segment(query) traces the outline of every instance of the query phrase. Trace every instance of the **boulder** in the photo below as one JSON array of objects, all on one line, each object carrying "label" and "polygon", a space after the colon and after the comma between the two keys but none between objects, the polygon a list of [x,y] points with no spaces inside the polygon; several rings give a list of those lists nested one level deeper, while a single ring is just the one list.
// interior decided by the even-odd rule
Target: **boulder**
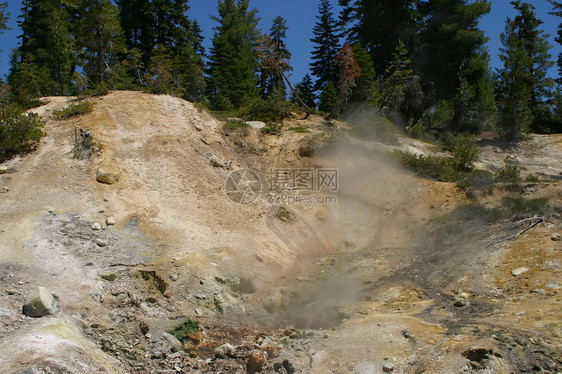
[{"label": "boulder", "polygon": [[162,336],[170,345],[173,351],[181,351],[183,350],[183,346],[181,342],[174,336],[170,333],[164,332]]},{"label": "boulder", "polygon": [[120,177],[120,173],[115,173],[104,171],[100,169],[100,170],[97,171],[96,176],[96,181],[100,183],[107,184],[111,185],[119,181]]},{"label": "boulder", "polygon": [[3,174],[9,173],[8,172],[8,167],[4,166],[0,166],[0,175]]},{"label": "boulder", "polygon": [[23,313],[28,316],[33,317],[41,317],[54,314],[58,311],[58,304],[56,300],[52,294],[44,287],[38,287],[33,290],[27,295],[25,304],[23,308]]},{"label": "boulder", "polygon": [[104,227],[99,223],[93,223],[91,227],[93,231],[94,230],[100,230]]},{"label": "boulder", "polygon": [[395,363],[393,362],[388,362],[383,365],[383,371],[386,372],[391,372],[393,371],[395,367]]},{"label": "boulder", "polygon": [[111,216],[106,218],[106,225],[111,226],[111,225],[115,225],[115,220],[113,216]]},{"label": "boulder", "polygon": [[529,269],[525,267],[519,267],[521,268],[517,268],[511,271],[512,275],[516,277],[523,274],[524,273],[528,271],[529,271]]},{"label": "boulder", "polygon": [[554,241],[561,241],[562,239],[562,237],[560,233],[559,233],[556,232],[551,235],[551,240]]},{"label": "boulder", "polygon": [[234,355],[236,351],[235,347],[228,343],[223,344],[223,345],[216,347],[214,351],[215,357],[220,358],[225,358],[234,356]]},{"label": "boulder", "polygon": [[261,371],[265,365],[267,361],[267,355],[264,351],[258,350],[254,350],[250,352],[247,367],[247,373],[251,374],[256,373]]}]

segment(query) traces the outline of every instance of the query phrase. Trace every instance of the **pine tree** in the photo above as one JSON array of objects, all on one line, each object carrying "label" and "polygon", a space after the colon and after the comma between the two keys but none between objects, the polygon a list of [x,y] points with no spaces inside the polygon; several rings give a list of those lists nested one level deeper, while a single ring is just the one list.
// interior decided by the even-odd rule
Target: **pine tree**
[{"label": "pine tree", "polygon": [[220,24],[214,30],[208,73],[208,93],[210,97],[212,108],[220,110],[227,110],[240,107],[256,97],[256,76],[254,72],[258,66],[256,48],[259,32],[257,26],[260,19],[256,18],[257,9],[249,10],[249,0],[218,0],[218,17],[212,18]]},{"label": "pine tree", "polygon": [[30,67],[37,72],[41,71],[42,76],[46,70],[49,76],[42,80],[39,89],[39,95],[62,95],[69,94],[71,90],[71,78],[76,62],[74,41],[71,32],[71,14],[72,6],[61,0],[24,0],[19,24],[22,30],[21,41],[18,51],[19,61],[13,61],[10,77],[14,77],[18,70],[18,65],[25,63],[26,69]]},{"label": "pine tree", "polygon": [[543,22],[536,18],[535,9],[531,4],[519,1],[512,1],[511,3],[519,13],[512,19],[508,18],[505,32],[502,36],[502,42],[503,48],[501,58],[504,64],[503,68],[499,73],[500,81],[498,87],[498,92],[500,96],[500,128],[510,127],[510,121],[520,115],[525,127],[508,132],[504,131],[507,137],[516,137],[528,127],[535,131],[544,131],[552,120],[552,110],[550,101],[553,95],[552,90],[555,82],[546,76],[548,69],[553,66],[554,62],[550,60],[551,56],[548,52],[551,47],[547,40],[548,35],[538,28]]},{"label": "pine tree", "polygon": [[285,99],[285,95],[286,87],[284,81],[285,74],[292,69],[289,62],[291,55],[286,46],[285,41],[287,27],[285,19],[279,16],[274,19],[273,25],[270,30],[270,35],[262,35],[260,38],[257,51],[260,62],[260,75],[259,86],[262,92],[262,96],[277,99]]},{"label": "pine tree", "polygon": [[[311,76],[308,74],[306,74],[302,81],[295,86],[295,90],[297,91],[300,96],[301,100],[308,106],[313,109],[316,107],[316,97],[314,87]],[[293,93],[291,97],[291,102],[298,103],[298,100]]]},{"label": "pine tree", "polygon": [[368,52],[358,43],[353,44],[353,50],[355,58],[361,69],[361,75],[355,81],[356,85],[353,89],[352,95],[349,102],[356,103],[366,103],[370,101],[374,92],[376,84],[376,74],[373,62]]},{"label": "pine tree", "polygon": [[369,0],[340,0],[339,4],[344,7],[340,17],[342,22],[349,25],[347,33],[350,41],[362,44],[372,57],[376,71],[384,71],[390,62],[396,46],[401,41],[405,43],[407,50],[413,50],[415,37],[418,27],[418,15],[416,10],[419,6],[420,0],[395,0],[391,1]]},{"label": "pine tree", "polygon": [[[483,31],[478,28],[479,19],[490,11],[491,6],[488,0],[477,0],[470,3],[466,0],[430,0],[420,4],[419,9],[424,21],[419,37],[420,46],[413,60],[415,68],[421,72],[425,85],[432,88],[431,94],[433,102],[453,101],[454,114],[451,122],[447,124],[451,130],[459,132],[470,130],[474,126],[478,127],[466,110],[469,109],[485,117],[492,108],[489,101],[493,96],[488,63],[489,58],[485,46],[487,40]],[[469,91],[473,95],[468,106],[467,96],[461,97]]]},{"label": "pine tree", "polygon": [[315,86],[315,90],[320,90],[329,82],[335,83],[338,79],[338,73],[334,64],[334,60],[338,52],[339,48],[340,28],[333,14],[331,5],[328,0],[321,0],[318,9],[319,14],[318,19],[313,29],[314,38],[310,39],[314,44],[312,55],[311,72],[316,77]]},{"label": "pine tree", "polygon": [[521,41],[518,36],[518,32],[514,23],[508,17],[504,33],[501,34],[501,41],[503,46],[500,57],[504,65],[502,69],[498,72],[497,97],[499,113],[498,127],[502,135],[508,139],[517,139],[529,131],[532,121],[532,113],[530,105],[531,95],[531,90],[529,82],[533,79],[529,67],[532,63],[531,58],[526,52]]},{"label": "pine tree", "polygon": [[356,86],[356,79],[361,76],[361,69],[355,58],[354,52],[352,46],[347,42],[341,49],[335,57],[334,62],[338,70],[338,74],[339,78],[338,81],[336,102],[328,118],[332,118],[339,114],[345,107],[352,93],[353,88]]},{"label": "pine tree", "polygon": [[336,106],[337,102],[337,97],[338,93],[335,85],[333,81],[329,81],[324,87],[319,96],[319,102],[318,109],[328,114],[333,112]]},{"label": "pine tree", "polygon": [[76,21],[75,32],[76,44],[79,49],[79,54],[81,58],[83,70],[88,78],[91,87],[95,87],[101,84],[113,88],[116,79],[117,69],[120,64],[119,58],[126,53],[124,40],[118,17],[119,13],[117,8],[112,4],[110,0],[82,0],[78,13],[80,18]]}]

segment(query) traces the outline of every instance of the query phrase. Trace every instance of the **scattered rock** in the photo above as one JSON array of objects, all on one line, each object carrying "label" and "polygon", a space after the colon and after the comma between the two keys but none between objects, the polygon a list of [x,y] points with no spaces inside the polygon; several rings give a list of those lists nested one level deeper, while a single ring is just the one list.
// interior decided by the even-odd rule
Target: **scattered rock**
[{"label": "scattered rock", "polygon": [[1,187],[0,189],[0,193],[5,193],[9,192],[9,188],[7,187]]},{"label": "scattered rock", "polygon": [[120,173],[114,173],[103,171],[101,169],[97,171],[96,176],[96,181],[100,183],[107,184],[111,185],[119,181],[120,177]]},{"label": "scattered rock", "polygon": [[404,337],[404,338],[408,339],[411,338],[411,333],[407,330],[403,330],[402,333]]},{"label": "scattered rock", "polygon": [[512,275],[517,277],[518,276],[528,271],[529,271],[529,269],[525,267],[519,267],[521,268],[517,268],[511,271]]},{"label": "scattered rock", "polygon": [[111,225],[115,225],[115,220],[113,216],[109,216],[111,217],[107,217],[106,221],[106,225],[111,226]]},{"label": "scattered rock", "polygon": [[546,287],[553,290],[557,290],[559,287],[559,285],[554,283],[550,283],[545,286]]},{"label": "scattered rock", "polygon": [[174,336],[169,333],[165,332],[161,335],[170,345],[172,349],[173,350],[177,352],[183,350],[183,346],[181,342]]},{"label": "scattered rock", "polygon": [[561,241],[562,239],[562,237],[560,233],[559,233],[556,232],[551,235],[551,240],[554,241]]},{"label": "scattered rock", "polygon": [[109,244],[109,242],[103,239],[97,239],[96,238],[95,243],[98,247],[107,247]]},{"label": "scattered rock", "polygon": [[94,265],[93,262],[88,262],[83,266],[90,267]]},{"label": "scattered rock", "polygon": [[454,306],[459,307],[463,307],[468,305],[468,300],[464,298],[461,297],[455,300]]},{"label": "scattered rock", "polygon": [[101,278],[108,281],[115,281],[113,280],[117,279],[118,275],[114,270],[109,269],[102,271],[100,274],[100,278]]},{"label": "scattered rock", "polygon": [[93,231],[94,230],[102,230],[103,228],[102,224],[95,222],[97,223],[93,223],[91,227]]},{"label": "scattered rock", "polygon": [[8,173],[8,167],[4,166],[0,166],[0,175]]},{"label": "scattered rock", "polygon": [[201,308],[195,308],[195,314],[198,316],[202,316],[203,313]]},{"label": "scattered rock", "polygon": [[223,296],[219,293],[218,292],[214,294],[214,302],[217,312],[222,313],[220,314],[224,313],[225,307],[225,300]]},{"label": "scattered rock", "polygon": [[56,300],[52,294],[44,287],[38,287],[34,289],[27,295],[25,304],[23,308],[23,313],[28,316],[33,317],[41,317],[54,314],[58,311],[58,304]]},{"label": "scattered rock", "polygon": [[391,372],[393,371],[395,367],[395,363],[393,362],[388,362],[383,365],[383,371],[386,372]]},{"label": "scattered rock", "polygon": [[545,295],[546,293],[547,292],[543,289],[534,289],[530,292],[536,294]]},{"label": "scattered rock", "polygon": [[210,163],[213,167],[218,167],[223,168],[227,170],[229,170],[231,167],[232,162],[230,161],[224,161],[215,155],[211,153],[207,153],[206,156]]},{"label": "scattered rock", "polygon": [[253,374],[261,371],[265,365],[267,361],[267,355],[264,351],[258,350],[254,350],[250,352],[247,367],[247,371],[249,374]]},{"label": "scattered rock", "polygon": [[215,357],[220,358],[225,358],[234,356],[234,355],[236,351],[235,347],[228,343],[223,344],[223,345],[216,347],[214,351]]}]

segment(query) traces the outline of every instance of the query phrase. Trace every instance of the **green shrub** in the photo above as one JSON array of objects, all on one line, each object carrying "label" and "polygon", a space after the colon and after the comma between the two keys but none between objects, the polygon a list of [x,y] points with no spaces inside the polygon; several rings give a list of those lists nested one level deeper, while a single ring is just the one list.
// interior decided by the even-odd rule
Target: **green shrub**
[{"label": "green shrub", "polygon": [[248,106],[242,109],[240,114],[244,119],[261,121],[269,123],[272,122],[280,122],[284,119],[290,117],[292,114],[292,104],[282,99],[268,99],[256,98]]},{"label": "green shrub", "polygon": [[435,137],[432,133],[428,131],[427,126],[421,123],[417,123],[417,124],[407,127],[406,132],[409,137],[432,143],[436,141]]},{"label": "green shrub", "polygon": [[508,211],[510,215],[517,219],[526,218],[536,216],[541,216],[547,214],[550,209],[549,199],[543,198],[528,199],[520,197],[504,197],[502,200],[502,204]]},{"label": "green shrub", "polygon": [[416,155],[400,151],[395,151],[394,154],[401,163],[423,177],[444,182],[451,182],[459,180],[461,175],[458,170],[456,161],[449,157],[443,157],[428,155]]},{"label": "green shrub", "polygon": [[93,103],[88,101],[84,101],[76,104],[71,104],[64,109],[58,110],[53,111],[53,116],[57,119],[65,119],[84,114],[89,113],[93,111]]},{"label": "green shrub", "polygon": [[537,175],[529,174],[526,178],[525,180],[528,182],[532,183],[536,183],[539,182],[539,177]]},{"label": "green shrub", "polygon": [[521,181],[521,169],[519,166],[516,158],[512,156],[508,155],[504,160],[504,166],[496,172],[496,180],[502,182],[517,184]]},{"label": "green shrub", "polygon": [[453,135],[448,133],[443,137],[442,144],[443,148],[451,153],[454,159],[458,163],[457,167],[461,170],[469,170],[473,168],[473,163],[479,157],[480,152],[474,140],[470,135],[466,134]]},{"label": "green shrub", "polygon": [[246,129],[250,126],[245,122],[236,120],[228,120],[222,127],[222,129],[226,131],[230,131],[238,129]]},{"label": "green shrub", "polygon": [[291,127],[287,130],[292,131],[294,131],[296,133],[309,133],[311,132],[307,127],[303,126],[299,126],[295,127]]},{"label": "green shrub", "polygon": [[201,329],[200,325],[198,321],[192,319],[188,319],[188,320],[182,323],[177,326],[171,331],[168,332],[173,335],[183,344],[187,343],[189,340],[189,335],[199,332]]},{"label": "green shrub", "polygon": [[35,149],[39,141],[44,134],[42,130],[44,124],[37,114],[31,113],[24,114],[21,108],[13,104],[0,108],[0,163],[16,155],[28,153]]}]

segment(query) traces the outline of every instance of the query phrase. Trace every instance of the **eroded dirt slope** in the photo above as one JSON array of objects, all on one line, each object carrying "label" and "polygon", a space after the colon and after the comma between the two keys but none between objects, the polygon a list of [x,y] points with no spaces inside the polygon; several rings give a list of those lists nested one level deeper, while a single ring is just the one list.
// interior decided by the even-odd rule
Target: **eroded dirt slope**
[{"label": "eroded dirt slope", "polygon": [[[380,154],[387,146],[346,137],[340,123],[327,124],[320,117],[289,121],[285,127],[307,126],[310,132],[283,131],[283,135],[265,135],[253,128],[224,133],[221,122],[182,99],[135,92],[115,92],[96,100],[93,113],[67,120],[53,120],[52,111],[67,106],[71,98],[47,98],[47,104],[35,110],[47,120],[46,135],[36,153],[8,162],[9,172],[1,176],[0,210],[0,372],[120,373],[196,372],[363,373],[389,372],[418,373],[561,371],[561,242],[552,240],[552,234],[560,230],[560,163],[562,151],[557,137],[536,137],[518,148],[502,147],[484,142],[480,166],[497,170],[507,154],[515,154],[529,173],[539,174],[542,180],[523,190],[527,198],[548,197],[552,208],[544,217],[487,222],[482,213],[494,210],[505,191],[481,199],[484,208],[463,208],[470,200],[453,184],[421,180]],[[278,170],[338,170],[338,190],[300,192],[270,180]],[[240,204],[228,198],[226,181],[234,170],[254,169],[263,182],[258,198],[250,204]],[[61,309],[56,315],[33,319],[22,315],[21,308],[29,291],[41,285],[57,296]],[[101,154],[89,160],[71,159],[76,128],[87,128],[102,147]],[[204,332],[192,336],[179,348],[162,334],[189,319],[199,322]],[[119,173],[119,182],[109,185],[95,182],[98,170]],[[296,196],[334,198],[327,203],[283,204]],[[404,139],[401,148],[427,154],[429,146]],[[115,225],[106,225],[107,217],[114,217]],[[528,269],[515,277],[513,269]]]}]

